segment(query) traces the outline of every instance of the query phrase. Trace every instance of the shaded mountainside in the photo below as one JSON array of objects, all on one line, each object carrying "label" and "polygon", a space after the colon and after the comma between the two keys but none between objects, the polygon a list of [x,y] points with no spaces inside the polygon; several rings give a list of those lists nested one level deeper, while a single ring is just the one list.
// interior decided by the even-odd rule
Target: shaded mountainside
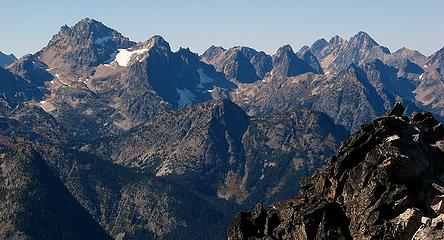
[{"label": "shaded mountainside", "polygon": [[[41,211],[33,213],[34,219],[42,219],[47,215],[59,220],[62,214],[68,221],[60,220],[60,231],[70,234],[83,234],[66,227],[69,219],[80,219],[77,214],[84,213],[89,220],[79,220],[74,227],[87,228],[90,224],[114,238],[123,239],[220,239],[225,236],[229,221],[238,209],[249,208],[258,200],[275,201],[294,195],[299,189],[291,187],[302,177],[310,174],[324,164],[326,158],[332,154],[347,133],[342,127],[335,125],[325,114],[303,111],[254,119],[247,116],[243,110],[227,100],[219,100],[163,114],[135,129],[118,137],[109,144],[109,138],[102,139],[98,150],[93,152],[94,146],[88,144],[77,146],[75,141],[70,140],[66,129],[49,114],[32,104],[21,104],[5,118],[0,119],[0,147],[9,164],[17,164],[22,150],[32,159],[30,169],[14,172],[29,181],[29,185],[40,184],[40,179],[31,177],[40,170],[34,168],[34,161],[46,168],[41,177],[49,177],[62,188],[53,189],[48,197],[66,199],[67,193],[71,200],[64,200],[65,206],[74,201],[77,207],[68,207],[77,213],[55,211],[54,213],[42,206]],[[1,228],[6,229],[4,234],[28,234],[31,238],[39,236],[32,227],[32,220],[16,214],[21,209],[26,212],[34,211],[21,206],[20,199],[3,202],[10,218],[0,224]],[[62,234],[51,230],[50,225],[38,225],[43,234]],[[15,227],[14,222],[25,222],[29,228]],[[88,239],[88,237],[69,235],[65,239]],[[23,191],[13,191],[12,196],[24,197]],[[12,180],[5,180],[5,185],[20,176],[8,176]],[[47,186],[44,182],[44,194],[53,185]]]},{"label": "shaded mountainside", "polygon": [[6,68],[9,65],[16,61],[18,59],[12,54],[8,54],[10,55],[4,54],[4,53],[0,51],[0,67]]},{"label": "shaded mountainside", "polygon": [[[14,111],[10,116],[23,121],[23,124],[14,119],[8,118],[0,118],[0,147],[2,154],[0,177],[2,196],[5,200],[0,201],[3,205],[0,216],[5,218],[0,221],[0,238],[8,238],[8,236],[28,236],[33,239],[108,239],[108,235],[118,239],[176,239],[183,237],[190,239],[221,239],[225,234],[228,220],[236,207],[227,203],[209,202],[180,186],[160,178],[140,169],[128,169],[99,158],[73,146],[74,142],[66,143],[55,134],[47,138],[48,128],[58,126],[49,115],[42,114],[43,109],[24,107]],[[26,120],[28,116],[34,121]]]},{"label": "shaded mountainside", "polygon": [[228,239],[378,239],[441,239],[443,232],[443,214],[442,205],[444,190],[443,186],[444,160],[444,126],[434,119],[430,113],[414,113],[411,118],[402,116],[404,109],[399,103],[385,116],[377,118],[370,124],[364,126],[343,143],[341,147],[323,170],[301,181],[301,191],[296,198],[275,203],[265,209],[260,203],[251,212],[239,213],[229,231]]},{"label": "shaded mountainside", "polygon": [[302,177],[312,172],[324,164],[325,160],[348,134],[345,129],[334,124],[331,119],[324,114],[310,111],[298,111],[255,118],[248,117],[243,110],[228,100],[219,100],[164,114],[118,137],[99,141],[97,146],[91,146],[94,152],[111,159],[116,164],[146,170],[157,176],[172,180],[191,190],[212,198],[218,197],[247,206],[259,199],[267,200],[280,199],[295,193],[299,189],[287,187],[297,182]]},{"label": "shaded mountainside", "polygon": [[112,239],[73,197],[59,179],[55,176],[46,163],[37,152],[33,151],[30,146],[24,145],[18,145],[13,151],[5,153],[3,150],[0,156],[0,237],[3,239]]},{"label": "shaded mountainside", "polygon": [[36,86],[17,75],[1,67],[0,68],[0,91],[1,95],[0,98],[2,102],[0,105],[2,109],[4,108],[3,114],[5,114],[20,103],[27,101],[40,99],[43,98],[43,92],[39,90]]},{"label": "shaded mountainside", "polygon": [[415,90],[415,94],[416,100],[422,103],[425,107],[427,109],[442,115],[444,114],[444,47],[429,57],[424,65],[424,71],[419,77],[419,85]]}]

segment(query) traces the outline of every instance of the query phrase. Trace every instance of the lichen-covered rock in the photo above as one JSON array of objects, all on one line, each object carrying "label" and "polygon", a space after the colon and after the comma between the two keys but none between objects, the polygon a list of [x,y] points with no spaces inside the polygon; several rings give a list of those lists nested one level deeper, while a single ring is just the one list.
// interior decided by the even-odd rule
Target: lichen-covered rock
[{"label": "lichen-covered rock", "polygon": [[[301,180],[301,193],[293,199],[273,204],[255,218],[253,212],[239,213],[229,231],[228,239],[304,239],[412,239],[414,234],[416,239],[428,239],[428,235],[442,240],[442,218],[436,217],[440,202],[439,198],[444,180],[444,152],[436,144],[444,139],[444,129],[442,124],[436,121],[430,113],[416,113],[410,118],[399,115],[402,106],[398,105],[391,114],[375,119],[372,124],[364,126],[343,143],[341,147],[325,168],[311,177]],[[432,221],[421,221],[429,217]]]}]

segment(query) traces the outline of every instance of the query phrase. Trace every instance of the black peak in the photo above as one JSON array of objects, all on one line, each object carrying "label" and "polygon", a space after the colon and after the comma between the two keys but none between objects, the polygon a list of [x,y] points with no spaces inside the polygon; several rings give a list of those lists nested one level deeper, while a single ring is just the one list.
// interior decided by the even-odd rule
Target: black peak
[{"label": "black peak", "polygon": [[96,20],[88,18],[84,18],[71,27],[67,26],[66,24],[61,27],[59,32],[53,37],[52,42],[56,41],[58,39],[65,37],[72,38],[91,39],[95,40],[106,37],[112,38],[110,37],[125,38],[121,34],[114,30],[108,27],[102,23]]}]

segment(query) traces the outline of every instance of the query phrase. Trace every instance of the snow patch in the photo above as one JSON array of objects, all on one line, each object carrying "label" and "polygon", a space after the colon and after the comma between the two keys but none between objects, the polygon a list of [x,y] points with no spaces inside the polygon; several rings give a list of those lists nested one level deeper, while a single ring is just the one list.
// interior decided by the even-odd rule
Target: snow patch
[{"label": "snow patch", "polygon": [[130,51],[126,49],[119,49],[117,55],[116,53],[115,60],[112,62],[118,62],[116,63],[120,66],[127,67],[129,64],[134,55],[137,55],[136,58],[139,62],[142,62],[143,61],[145,56],[140,56],[148,52],[148,49],[144,48],[146,49],[141,49]]},{"label": "snow patch", "polygon": [[182,90],[183,89],[177,89],[176,87],[176,91],[179,96],[178,105],[180,107],[182,107],[186,105],[192,104],[196,97],[190,90],[186,89]]}]

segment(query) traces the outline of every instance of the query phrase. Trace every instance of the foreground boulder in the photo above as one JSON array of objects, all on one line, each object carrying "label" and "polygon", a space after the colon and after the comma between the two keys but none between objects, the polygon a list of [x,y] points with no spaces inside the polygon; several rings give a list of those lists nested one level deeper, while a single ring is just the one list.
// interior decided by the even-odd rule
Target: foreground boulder
[{"label": "foreground boulder", "polygon": [[301,181],[301,192],[296,198],[276,203],[266,209],[260,203],[251,211],[238,214],[228,233],[228,240],[241,239],[443,239],[444,206],[444,127],[429,113],[415,113],[409,118],[402,115],[403,106],[397,105],[395,109],[384,116],[374,120],[372,124],[366,125],[346,140],[325,168],[312,176]]}]

